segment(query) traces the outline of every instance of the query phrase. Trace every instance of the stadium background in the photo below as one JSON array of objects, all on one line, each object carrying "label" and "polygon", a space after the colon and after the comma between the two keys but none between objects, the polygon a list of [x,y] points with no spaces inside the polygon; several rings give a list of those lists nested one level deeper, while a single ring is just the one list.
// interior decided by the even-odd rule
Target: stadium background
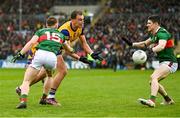
[{"label": "stadium background", "polygon": [[[0,11],[0,67],[24,67],[24,61],[19,61],[18,65],[7,63],[17,51],[21,49],[24,45],[31,37],[35,31],[41,28],[45,27],[45,20],[48,16],[53,15],[60,20],[60,25],[69,19],[70,13],[75,9],[83,11],[85,16],[85,35],[90,46],[94,51],[103,51],[102,55],[105,59],[100,67],[101,68],[112,68],[112,64],[114,60],[117,61],[116,69],[128,69],[135,68],[131,58],[132,54],[135,50],[128,47],[121,39],[122,36],[126,36],[132,41],[138,41],[145,40],[148,36],[145,25],[148,16],[154,14],[159,14],[162,18],[162,22],[164,27],[166,28],[172,33],[175,40],[175,54],[178,56],[180,53],[180,12],[179,4],[178,0],[174,0],[168,1],[164,0],[160,0],[157,2],[154,0],[87,0],[23,0],[1,0]],[[151,68],[156,66],[154,55],[147,52],[148,56],[148,60],[146,65],[140,65],[139,68],[144,67]],[[68,68],[74,68],[73,63],[77,63],[74,65],[79,65],[78,68],[85,68],[86,66],[75,62],[71,62],[72,59],[68,56],[65,56],[65,59],[68,64]],[[80,56],[85,54],[80,47],[79,43],[76,44],[75,49]],[[19,63],[23,62],[23,64]],[[95,65],[92,67],[96,67]]]}]

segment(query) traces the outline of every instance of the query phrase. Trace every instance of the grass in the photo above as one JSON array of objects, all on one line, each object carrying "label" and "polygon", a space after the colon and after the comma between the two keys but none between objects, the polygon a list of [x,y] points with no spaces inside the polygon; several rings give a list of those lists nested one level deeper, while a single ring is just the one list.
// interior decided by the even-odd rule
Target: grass
[{"label": "grass", "polygon": [[63,107],[56,107],[47,105],[43,106],[38,104],[40,98],[42,93],[42,83],[40,82],[32,87],[28,99],[28,108],[24,110],[15,109],[15,107],[19,102],[17,95],[15,93],[15,87],[21,84],[24,72],[24,69],[0,69],[0,112],[0,117],[56,117],[61,116],[80,117],[78,116],[85,117],[144,117],[180,117],[180,89],[179,85],[180,81],[180,71],[178,71],[174,74],[170,75],[168,78],[161,82],[167,89],[169,95],[173,97],[176,103],[175,105],[167,106],[162,106],[158,104],[162,101],[162,97],[158,95],[157,102],[157,108],[149,108],[145,106],[140,105],[137,101],[138,97],[149,98],[149,77],[152,72],[151,70],[146,71],[134,70],[130,70],[113,72],[112,70],[69,70],[68,74],[58,90],[56,97]]}]

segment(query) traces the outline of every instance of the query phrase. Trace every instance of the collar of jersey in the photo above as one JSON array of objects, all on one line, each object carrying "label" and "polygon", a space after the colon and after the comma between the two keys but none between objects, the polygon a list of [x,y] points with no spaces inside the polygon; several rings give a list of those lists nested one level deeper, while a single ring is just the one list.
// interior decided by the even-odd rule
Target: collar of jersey
[{"label": "collar of jersey", "polygon": [[72,26],[72,22],[70,22],[70,24],[71,30],[75,32],[76,30],[77,32],[77,28],[75,31]]},{"label": "collar of jersey", "polygon": [[157,33],[161,27],[157,28],[156,32],[154,33]]}]

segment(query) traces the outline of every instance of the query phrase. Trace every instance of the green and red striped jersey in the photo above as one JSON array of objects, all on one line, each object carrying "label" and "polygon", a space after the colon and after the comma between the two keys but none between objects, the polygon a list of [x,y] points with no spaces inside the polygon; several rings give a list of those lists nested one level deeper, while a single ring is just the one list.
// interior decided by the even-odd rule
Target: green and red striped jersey
[{"label": "green and red striped jersey", "polygon": [[39,37],[38,41],[39,43],[36,48],[38,49],[47,50],[45,51],[55,52],[53,53],[58,54],[59,51],[63,45],[63,44],[65,41],[65,36],[56,29],[50,28],[44,28],[39,30],[34,34],[37,35]]},{"label": "green and red striped jersey", "polygon": [[163,61],[168,61],[177,62],[176,58],[174,54],[174,40],[172,38],[171,34],[165,29],[161,27],[160,28],[156,33],[155,35],[151,35],[150,38],[151,38],[151,42],[156,44],[157,46],[160,39],[161,40],[166,40],[167,42],[164,50],[161,51],[157,53],[157,57],[161,63]]}]

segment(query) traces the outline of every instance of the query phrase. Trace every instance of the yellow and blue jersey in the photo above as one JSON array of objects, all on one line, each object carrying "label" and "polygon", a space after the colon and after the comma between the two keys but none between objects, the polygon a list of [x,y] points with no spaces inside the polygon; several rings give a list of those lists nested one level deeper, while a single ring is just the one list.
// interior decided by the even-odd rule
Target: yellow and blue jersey
[{"label": "yellow and blue jersey", "polygon": [[70,46],[74,46],[74,45],[78,40],[81,35],[85,35],[83,33],[83,28],[78,28],[77,30],[73,30],[71,21],[67,21],[67,22],[63,24],[63,25],[58,28],[58,29],[61,33],[65,35],[65,39],[67,40],[70,45]]}]

